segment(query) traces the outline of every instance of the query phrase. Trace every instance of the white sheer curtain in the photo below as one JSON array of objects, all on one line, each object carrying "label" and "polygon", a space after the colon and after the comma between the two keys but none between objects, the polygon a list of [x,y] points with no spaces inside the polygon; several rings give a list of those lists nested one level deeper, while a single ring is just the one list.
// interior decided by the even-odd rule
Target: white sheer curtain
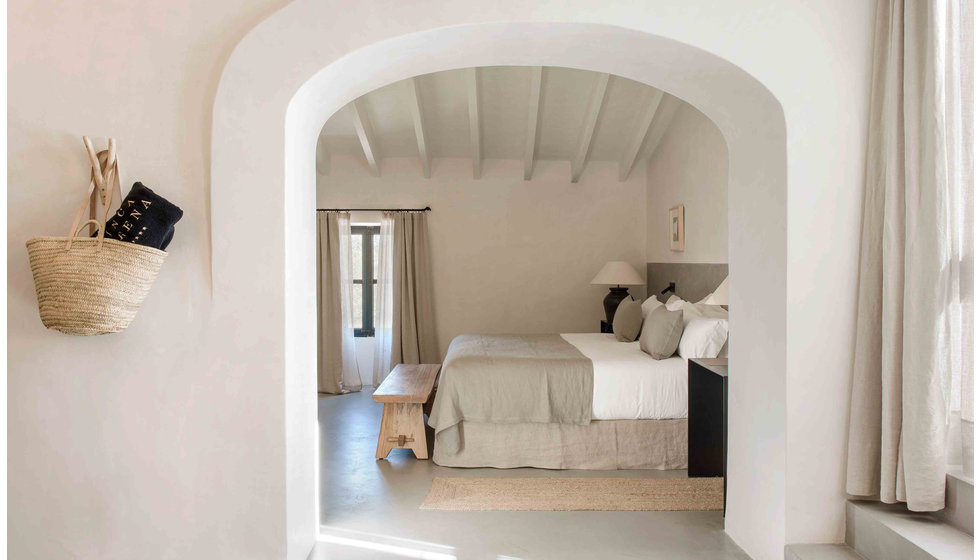
[{"label": "white sheer curtain", "polygon": [[360,391],[362,382],[356,356],[353,317],[353,277],[352,273],[354,265],[352,251],[351,228],[350,213],[339,213],[338,218],[338,223],[340,247],[340,285],[342,324],[342,353],[343,359],[342,372],[343,392]]},{"label": "white sheer curtain", "polygon": [[378,386],[391,371],[393,307],[393,252],[394,248],[393,237],[394,223],[393,214],[387,212],[382,214],[379,237],[379,245],[377,258],[378,268],[378,281],[376,287],[376,303],[374,309],[375,339],[375,350],[373,380],[374,386]]},{"label": "white sheer curtain", "polygon": [[973,477],[973,432],[974,329],[973,290],[974,234],[973,211],[974,205],[973,126],[974,118],[973,95],[973,1],[957,1],[947,2],[945,18],[946,35],[943,47],[945,71],[944,75],[945,129],[946,178],[950,192],[950,206],[949,210],[951,253],[949,262],[952,283],[947,317],[950,330],[950,358],[952,366],[950,385],[950,411],[947,455],[950,466],[961,466],[966,476]]}]

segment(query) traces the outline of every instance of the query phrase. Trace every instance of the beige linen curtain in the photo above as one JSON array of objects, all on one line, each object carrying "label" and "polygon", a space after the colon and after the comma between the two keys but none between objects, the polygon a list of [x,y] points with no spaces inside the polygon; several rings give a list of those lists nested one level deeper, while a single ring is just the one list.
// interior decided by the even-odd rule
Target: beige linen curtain
[{"label": "beige linen curtain", "polygon": [[394,212],[383,214],[379,244],[378,304],[376,310],[376,349],[374,379],[375,386],[380,384],[396,364],[438,363],[439,359],[435,330],[432,280],[426,216],[425,212]]},{"label": "beige linen curtain", "polygon": [[885,503],[904,501],[912,511],[934,511],[945,507],[946,435],[952,412],[951,382],[964,372],[960,357],[965,318],[972,325],[972,294],[962,290],[960,279],[968,271],[972,278],[972,240],[964,242],[963,230],[973,226],[964,218],[972,209],[972,179],[964,185],[964,166],[969,166],[972,178],[972,159],[961,148],[972,134],[972,101],[964,96],[960,70],[964,65],[960,21],[964,4],[958,1],[919,2],[911,0],[879,0],[877,11],[873,77],[859,277],[858,314],[849,424],[846,490],[851,495],[876,496]]},{"label": "beige linen curtain", "polygon": [[349,213],[317,212],[317,269],[318,343],[317,347],[318,363],[318,392],[337,394],[360,390],[361,384],[354,348],[352,310],[352,262]]}]

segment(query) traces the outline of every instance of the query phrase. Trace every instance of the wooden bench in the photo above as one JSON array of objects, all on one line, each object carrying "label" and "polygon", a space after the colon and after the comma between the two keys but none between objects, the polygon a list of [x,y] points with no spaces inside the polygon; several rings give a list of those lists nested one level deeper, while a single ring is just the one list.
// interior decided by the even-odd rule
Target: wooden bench
[{"label": "wooden bench", "polygon": [[442,364],[398,364],[373,393],[373,401],[384,404],[383,415],[380,428],[376,458],[381,459],[386,458],[391,449],[411,449],[419,460],[428,458],[423,408],[429,401],[433,393],[433,387]]}]

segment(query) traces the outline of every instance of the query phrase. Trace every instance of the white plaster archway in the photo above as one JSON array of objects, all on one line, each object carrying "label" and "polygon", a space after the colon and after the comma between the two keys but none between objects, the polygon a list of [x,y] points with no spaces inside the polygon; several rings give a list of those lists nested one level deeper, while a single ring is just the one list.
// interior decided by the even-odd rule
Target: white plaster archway
[{"label": "white plaster archway", "polygon": [[[244,369],[282,421],[279,439],[269,446],[268,471],[281,482],[266,500],[283,513],[280,526],[267,528],[280,536],[285,557],[305,559],[316,533],[316,434],[314,254],[315,148],[319,128],[332,113],[357,96],[403,78],[447,69],[491,65],[553,65],[611,73],[661,88],[694,105],[719,125],[729,149],[729,230],[732,324],[740,339],[731,352],[728,511],[726,531],[755,558],[781,558],[785,523],[785,497],[787,225],[786,132],[780,103],[760,82],[723,58],[647,29],[635,29],[627,11],[610,26],[609,13],[597,8],[528,7],[509,1],[507,15],[469,11],[434,14],[391,14],[382,21],[352,5],[341,10],[310,0],[297,0],[261,24],[238,45],[224,72],[215,102],[212,147],[212,242],[216,331],[235,333],[217,341],[226,367]],[[694,30],[698,22],[689,16],[675,14],[657,25]],[[355,23],[365,27],[359,37],[331,37],[333,31]],[[700,33],[691,31],[691,42],[696,44]]]}]

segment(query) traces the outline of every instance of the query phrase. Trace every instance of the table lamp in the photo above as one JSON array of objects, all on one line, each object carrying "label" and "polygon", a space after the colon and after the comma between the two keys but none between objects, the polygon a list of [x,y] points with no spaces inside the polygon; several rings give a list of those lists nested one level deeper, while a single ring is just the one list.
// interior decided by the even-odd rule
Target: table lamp
[{"label": "table lamp", "polygon": [[727,276],[724,280],[713,293],[709,295],[705,302],[706,304],[727,306],[729,304],[728,297],[728,291],[729,279]]},{"label": "table lamp", "polygon": [[604,298],[603,302],[607,323],[612,324],[616,310],[621,301],[628,296],[628,288],[622,286],[641,285],[645,283],[639,274],[627,261],[611,261],[606,263],[590,283],[594,285],[610,285],[610,291]]}]

